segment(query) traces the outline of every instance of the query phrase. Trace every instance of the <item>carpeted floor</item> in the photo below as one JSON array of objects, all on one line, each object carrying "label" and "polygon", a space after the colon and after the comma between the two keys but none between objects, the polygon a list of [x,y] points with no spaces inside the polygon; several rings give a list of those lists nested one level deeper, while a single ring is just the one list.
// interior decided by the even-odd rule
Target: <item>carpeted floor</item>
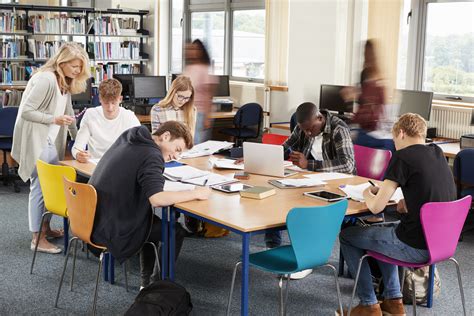
[{"label": "carpeted floor", "polygon": [[[96,258],[86,259],[85,253],[79,251],[73,292],[69,292],[69,277],[65,281],[58,308],[53,307],[64,259],[62,255],[38,254],[33,276],[29,274],[32,252],[29,248],[31,236],[28,230],[27,208],[28,198],[27,187],[22,187],[22,193],[13,193],[12,187],[0,186],[0,231],[2,232],[0,240],[0,315],[82,315],[90,313],[97,265]],[[186,238],[177,266],[176,281],[189,289],[194,307],[192,315],[224,315],[226,308],[233,266],[240,256],[240,238],[232,234],[226,238],[210,239]],[[288,315],[333,315],[337,305],[333,278],[329,270],[321,269],[315,271],[305,279],[291,282],[289,298]],[[131,258],[129,265],[129,276],[130,292],[125,291],[122,269],[117,264],[116,271],[116,285],[100,282],[98,304],[98,313],[105,315],[122,315],[132,303],[138,291],[139,281],[138,258]],[[250,276],[250,315],[276,315],[278,311],[278,280],[274,275],[251,269]],[[419,315],[461,315],[462,311],[454,266],[448,263],[438,265],[442,283],[440,296],[436,298],[432,309],[418,307]],[[474,314],[474,231],[464,235],[464,241],[459,244],[456,256],[461,266],[469,316]],[[340,282],[344,306],[348,304],[354,280],[340,277]],[[232,305],[232,315],[240,314],[240,282],[238,278]],[[251,251],[263,250],[262,236],[252,238]],[[330,262],[337,266],[337,257],[339,246],[335,245]],[[56,218],[52,222],[57,228],[63,222]],[[407,306],[407,312],[411,314],[411,307]]]}]

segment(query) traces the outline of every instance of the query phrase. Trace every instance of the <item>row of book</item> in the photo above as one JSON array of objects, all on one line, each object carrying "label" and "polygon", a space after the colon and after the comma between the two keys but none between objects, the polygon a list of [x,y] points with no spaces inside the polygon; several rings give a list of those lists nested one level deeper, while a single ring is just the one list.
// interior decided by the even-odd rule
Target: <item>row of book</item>
[{"label": "row of book", "polygon": [[32,51],[34,59],[47,59],[51,57],[58,51],[60,47],[66,41],[40,41],[33,39],[28,39],[29,49],[31,53]]},{"label": "row of book", "polygon": [[0,73],[1,71],[0,80],[0,84],[7,85],[15,83],[22,83],[26,84],[27,81],[38,67],[37,65],[26,65],[19,63],[0,63]]},{"label": "row of book", "polygon": [[29,16],[29,23],[33,28],[34,33],[44,33],[67,34],[85,34],[86,29],[85,16],[76,16],[71,17],[64,14],[58,15],[48,16],[40,14]]},{"label": "row of book", "polygon": [[99,17],[93,20],[94,33],[97,35],[135,35],[137,30],[139,26],[138,21],[132,18],[120,18],[112,17],[106,16],[108,17]]},{"label": "row of book", "polygon": [[11,58],[26,57],[27,53],[27,45],[25,40],[21,39],[16,40],[12,40],[6,39],[8,40],[1,41],[0,44],[0,58]]},{"label": "row of book", "polygon": [[3,90],[5,91],[0,91],[0,108],[8,106],[19,106],[22,98],[23,91],[19,90]]},{"label": "row of book", "polygon": [[10,33],[15,32],[26,32],[28,21],[27,22],[27,17],[25,13],[20,14],[15,12],[0,12],[0,32]]},{"label": "row of book", "polygon": [[137,41],[125,41],[121,42],[89,42],[88,45],[89,53],[93,53],[94,59],[104,60],[108,59],[131,60],[129,59],[135,60],[140,59],[140,43]]},{"label": "row of book", "polygon": [[136,64],[103,64],[98,64],[94,66],[91,66],[91,73],[95,83],[98,84],[104,80],[108,79],[113,78],[113,75],[118,74],[140,74],[140,65]]}]

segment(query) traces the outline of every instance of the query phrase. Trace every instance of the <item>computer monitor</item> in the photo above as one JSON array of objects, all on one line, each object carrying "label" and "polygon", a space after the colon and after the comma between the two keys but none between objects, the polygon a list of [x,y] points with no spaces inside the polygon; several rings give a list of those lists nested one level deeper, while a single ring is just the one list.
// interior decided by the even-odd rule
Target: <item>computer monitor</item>
[{"label": "computer monitor", "polygon": [[133,97],[136,101],[136,99],[143,99],[164,98],[167,92],[166,87],[166,76],[133,76]]},{"label": "computer monitor", "polygon": [[75,94],[71,95],[71,101],[76,104],[90,104],[92,99],[92,78],[89,78],[86,83],[86,89],[83,93]]},{"label": "computer monitor", "polygon": [[347,105],[346,104],[340,93],[341,90],[347,86],[322,84],[320,90],[320,97],[319,108],[337,112],[342,115],[346,112],[353,112],[353,104]]},{"label": "computer monitor", "polygon": [[115,74],[114,73],[113,78],[118,80],[122,85],[122,95],[125,101],[126,100],[131,100],[133,95],[133,85],[132,87],[133,81],[133,77],[136,76],[144,76],[140,74]]},{"label": "computer monitor", "polygon": [[229,76],[225,75],[219,75],[214,77],[218,78],[217,79],[217,85],[214,91],[214,96],[219,97],[226,97],[230,96],[229,80]]},{"label": "computer monitor", "polygon": [[406,113],[416,113],[423,117],[427,122],[430,118],[431,108],[433,96],[433,92],[420,91],[408,90],[396,90],[397,94],[398,104],[400,104],[399,114],[400,116]]}]

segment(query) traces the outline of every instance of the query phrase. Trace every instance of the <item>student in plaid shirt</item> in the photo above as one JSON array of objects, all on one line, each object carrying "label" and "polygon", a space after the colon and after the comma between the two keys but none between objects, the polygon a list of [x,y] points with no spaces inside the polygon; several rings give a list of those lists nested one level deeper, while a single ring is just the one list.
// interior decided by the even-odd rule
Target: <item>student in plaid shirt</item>
[{"label": "student in plaid shirt", "polygon": [[344,121],[324,110],[319,112],[316,106],[310,102],[305,102],[298,107],[296,113],[296,120],[298,124],[287,141],[283,145],[286,151],[290,151],[290,160],[301,168],[312,171],[333,172],[337,172],[355,174],[356,170],[354,156],[354,151],[349,128]]}]

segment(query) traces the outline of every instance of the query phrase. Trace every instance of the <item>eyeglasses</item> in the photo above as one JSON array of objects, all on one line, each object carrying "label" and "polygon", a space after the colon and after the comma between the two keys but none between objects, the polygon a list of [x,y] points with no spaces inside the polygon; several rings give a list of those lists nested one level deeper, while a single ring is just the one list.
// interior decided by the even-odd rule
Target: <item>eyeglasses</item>
[{"label": "eyeglasses", "polygon": [[181,102],[182,101],[187,102],[192,98],[190,97],[186,97],[182,95],[178,94],[177,95],[177,100]]}]

